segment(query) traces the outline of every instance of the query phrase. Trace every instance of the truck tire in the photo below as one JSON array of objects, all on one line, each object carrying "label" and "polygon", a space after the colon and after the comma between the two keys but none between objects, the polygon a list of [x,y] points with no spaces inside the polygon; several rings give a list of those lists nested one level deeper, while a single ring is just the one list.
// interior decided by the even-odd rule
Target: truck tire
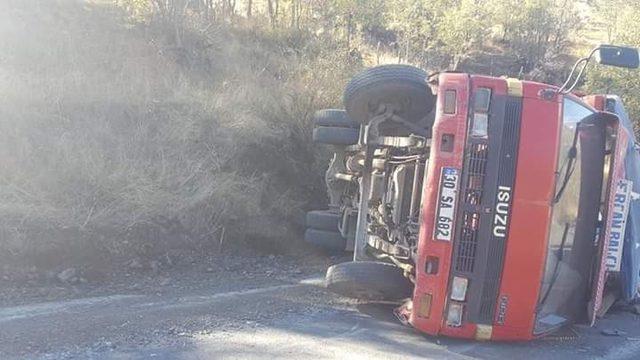
[{"label": "truck tire", "polygon": [[342,235],[336,231],[328,231],[309,228],[305,232],[304,238],[306,242],[333,252],[337,252],[344,251],[346,247],[346,239],[342,237]]},{"label": "truck tire", "polygon": [[367,123],[378,110],[378,106],[382,103],[394,105],[395,113],[407,121],[416,123],[425,118],[433,109],[436,99],[426,81],[427,73],[419,68],[407,65],[383,65],[368,69],[354,76],[347,86],[344,93],[344,105],[349,117],[361,123]]},{"label": "truck tire", "polygon": [[359,261],[338,264],[330,267],[327,271],[325,282],[326,287],[330,291],[343,296],[362,300],[377,301],[398,301],[412,296],[413,284],[403,274],[403,270],[394,265],[386,263],[370,261]]},{"label": "truck tire", "polygon": [[350,128],[359,129],[360,125],[358,122],[352,120],[347,114],[345,110],[333,109],[318,110],[314,115],[314,126],[327,127],[343,127]]},{"label": "truck tire", "polygon": [[313,131],[313,141],[317,143],[327,144],[332,145],[352,145],[358,143],[359,135],[359,130],[357,129],[340,127],[316,127]]},{"label": "truck tire", "polygon": [[319,230],[324,230],[336,232],[339,230],[339,225],[342,219],[341,213],[334,212],[327,210],[315,210],[313,211],[309,211],[306,216],[306,223],[307,227]]}]

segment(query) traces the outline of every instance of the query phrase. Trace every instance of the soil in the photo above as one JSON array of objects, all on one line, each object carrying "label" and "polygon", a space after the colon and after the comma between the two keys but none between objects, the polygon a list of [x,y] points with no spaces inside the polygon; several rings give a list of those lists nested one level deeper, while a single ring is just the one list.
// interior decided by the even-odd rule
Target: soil
[{"label": "soil", "polygon": [[593,328],[576,325],[546,338],[528,343],[483,343],[425,336],[399,323],[392,314],[393,306],[361,303],[330,294],[323,288],[322,277],[327,266],[336,262],[347,261],[348,257],[325,257],[317,255],[287,256],[253,254],[208,256],[183,254],[182,258],[171,260],[171,265],[151,266],[148,261],[130,261],[101,281],[84,278],[85,269],[77,269],[66,282],[56,276],[50,279],[35,278],[25,283],[5,281],[0,284],[0,359],[113,359],[308,358],[399,358],[486,359],[516,357],[524,353],[531,359],[562,358],[586,358],[633,359],[640,353],[638,316],[626,311],[612,311]]},{"label": "soil", "polygon": [[79,297],[89,297],[121,292],[137,294],[148,294],[171,291],[195,291],[238,281],[249,286],[255,279],[266,278],[275,281],[289,280],[321,272],[341,257],[327,257],[319,253],[287,255],[263,254],[245,250],[240,253],[230,254],[205,255],[201,252],[178,250],[153,258],[131,257],[113,261],[110,265],[93,266],[89,264],[78,264],[55,268],[41,269],[34,267],[3,267],[0,271],[0,305],[19,305],[33,302],[67,300]]}]

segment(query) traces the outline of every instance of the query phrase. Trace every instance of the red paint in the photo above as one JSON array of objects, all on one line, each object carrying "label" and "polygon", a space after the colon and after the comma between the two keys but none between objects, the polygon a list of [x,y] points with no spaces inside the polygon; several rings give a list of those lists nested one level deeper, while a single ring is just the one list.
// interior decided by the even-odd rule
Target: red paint
[{"label": "red paint", "polygon": [[[524,81],[523,85],[523,102],[519,146],[510,223],[507,241],[505,258],[492,330],[491,340],[512,341],[533,339],[536,311],[546,258],[552,214],[552,201],[555,191],[562,109],[562,96],[542,97],[549,85]],[[422,202],[423,206],[417,256],[414,303],[418,303],[419,295],[432,294],[431,310],[428,317],[419,317],[414,311],[408,321],[418,330],[433,335],[443,335],[461,338],[476,338],[477,325],[463,319],[462,327],[453,327],[446,325],[446,315],[450,273],[453,250],[452,242],[434,240],[434,231],[436,206],[438,202],[440,175],[443,167],[453,167],[462,171],[469,113],[469,95],[479,87],[488,87],[492,89],[492,96],[507,95],[507,81],[503,79],[463,74],[447,73],[440,75],[435,123],[433,127],[433,138]],[[448,90],[455,90],[457,94],[456,114],[443,114],[443,93]],[[443,134],[454,134],[454,152],[440,152],[440,141]],[[605,100],[604,96],[589,96],[582,98],[588,106],[600,110],[604,109]],[[426,257],[436,257],[440,260],[438,274],[427,274],[425,270]],[[626,134],[618,132],[617,156],[620,160],[626,143]],[[608,189],[621,175],[621,161],[616,161]],[[506,309],[503,318],[499,320],[501,298],[506,298]],[[602,297],[601,288],[595,298]],[[565,95],[579,101],[574,95]]]},{"label": "red paint", "polygon": [[[433,128],[433,139],[427,171],[427,180],[423,192],[422,205],[422,216],[419,236],[418,257],[416,268],[416,283],[414,291],[414,298],[420,294],[432,294],[433,296],[429,318],[420,318],[414,312],[410,318],[410,323],[416,328],[429,334],[436,335],[440,334],[444,323],[444,317],[446,293],[448,282],[452,252],[452,243],[445,241],[434,240],[435,207],[430,204],[437,204],[440,174],[443,167],[454,167],[462,170],[467,123],[469,95],[469,76],[465,74],[457,74],[447,73],[440,75],[436,118]],[[444,114],[442,109],[445,90],[455,90],[457,94],[456,114]],[[440,152],[440,142],[443,134],[454,134],[454,152]],[[427,257],[439,257],[439,269],[437,274],[427,274],[424,270]]]},{"label": "red paint", "polygon": [[536,306],[543,274],[551,217],[551,202],[554,195],[556,170],[558,157],[561,105],[558,101],[548,101],[537,98],[537,84],[525,83],[521,131],[511,220],[499,296],[508,298],[504,324],[494,323],[492,340],[525,340],[533,338],[533,328],[535,324]]},{"label": "red paint", "polygon": [[589,96],[584,96],[582,99],[583,102],[589,105],[595,109],[599,111],[604,111],[605,109],[605,102],[606,96],[604,95],[587,95]]}]

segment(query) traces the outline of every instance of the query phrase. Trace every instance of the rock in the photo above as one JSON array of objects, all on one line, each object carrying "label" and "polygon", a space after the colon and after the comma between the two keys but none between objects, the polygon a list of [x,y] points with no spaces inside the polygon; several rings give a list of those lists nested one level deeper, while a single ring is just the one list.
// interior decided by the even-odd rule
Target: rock
[{"label": "rock", "polygon": [[626,335],[626,332],[621,330],[615,329],[602,329],[601,332],[602,335],[609,336],[622,336]]},{"label": "rock", "polygon": [[173,262],[171,258],[168,254],[165,254],[162,260],[163,260],[164,264],[168,267],[172,267],[173,266]]},{"label": "rock", "polygon": [[151,269],[151,271],[155,274],[157,274],[159,272],[160,268],[160,262],[158,261],[152,260],[154,261],[150,261],[149,265]]},{"label": "rock", "polygon": [[137,283],[135,283],[129,286],[130,291],[131,290],[137,290],[141,289],[141,285]]},{"label": "rock", "polygon": [[93,344],[94,351],[99,352],[113,351],[116,347],[112,342],[108,341],[101,341]]},{"label": "rock", "polygon": [[171,279],[169,278],[165,278],[161,280],[159,284],[162,286],[166,286],[170,284],[171,283]]},{"label": "rock", "polygon": [[129,261],[128,266],[131,269],[143,269],[144,267],[143,263],[142,262],[139,258],[133,258],[133,259]]},{"label": "rock", "polygon": [[59,280],[66,283],[71,282],[75,277],[76,279],[77,270],[74,268],[68,268],[57,274],[58,281]]},{"label": "rock", "polygon": [[207,267],[209,268],[206,268],[206,272],[209,273],[215,272],[213,271],[215,270],[211,267]]},{"label": "rock", "polygon": [[37,279],[38,278],[38,274],[36,273],[30,272],[26,274],[26,279],[32,281]]}]

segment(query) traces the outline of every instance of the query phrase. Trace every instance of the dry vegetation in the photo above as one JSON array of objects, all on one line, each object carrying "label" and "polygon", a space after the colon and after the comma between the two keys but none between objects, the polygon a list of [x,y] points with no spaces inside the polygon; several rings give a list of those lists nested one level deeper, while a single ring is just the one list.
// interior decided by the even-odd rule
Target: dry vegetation
[{"label": "dry vegetation", "polygon": [[[293,228],[311,202],[323,203],[321,164],[315,160],[313,147],[310,143],[310,115],[315,109],[337,103],[340,87],[357,66],[336,55],[319,57],[319,40],[285,35],[266,38],[249,26],[230,28],[221,24],[197,32],[187,27],[183,35],[184,48],[177,48],[163,38],[162,29],[129,22],[125,13],[108,5],[68,1],[18,1],[3,4],[0,32],[2,57],[0,91],[0,263],[32,262],[52,267],[61,262],[87,262],[96,257],[163,254],[169,247],[217,248],[224,235],[227,243],[245,240],[278,246],[296,240]],[[343,64],[338,71],[328,71],[337,63]]]}]

